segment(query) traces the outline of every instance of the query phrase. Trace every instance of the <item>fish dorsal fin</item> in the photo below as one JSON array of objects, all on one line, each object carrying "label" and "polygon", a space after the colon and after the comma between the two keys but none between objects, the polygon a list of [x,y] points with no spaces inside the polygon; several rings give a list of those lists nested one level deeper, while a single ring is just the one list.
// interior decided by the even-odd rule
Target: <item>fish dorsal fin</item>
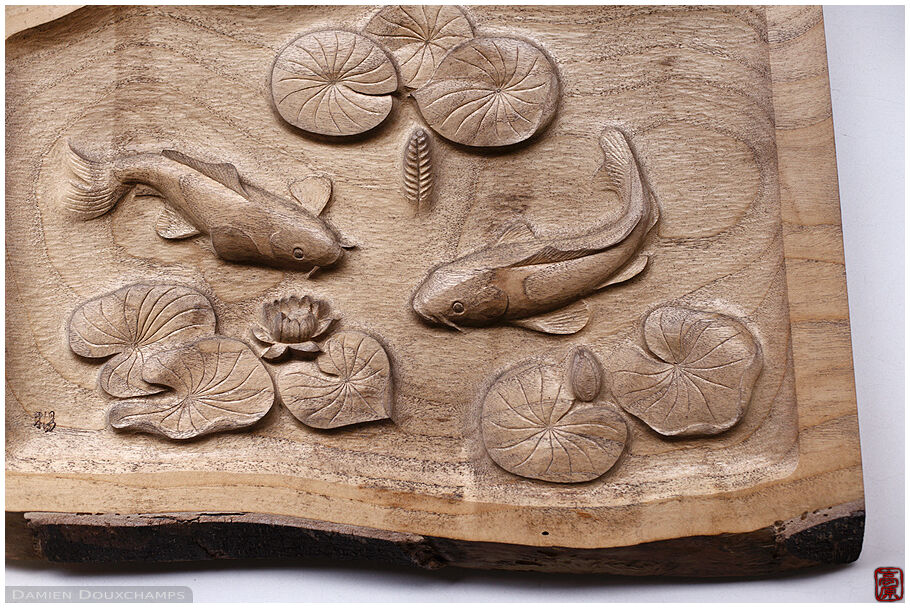
[{"label": "fish dorsal fin", "polygon": [[199,230],[185,219],[170,208],[166,206],[164,206],[156,222],[156,231],[158,235],[165,239],[174,240],[189,238],[200,234]]},{"label": "fish dorsal fin", "polygon": [[164,150],[161,154],[165,157],[190,167],[233,190],[246,198],[247,194],[237,169],[233,164],[227,163],[210,163],[196,159],[175,150]]},{"label": "fish dorsal fin", "polygon": [[656,197],[653,193],[649,187],[648,191],[649,201],[651,205],[651,218],[648,227],[649,232],[656,224],[660,216],[660,211],[658,203]]},{"label": "fish dorsal fin", "polygon": [[600,289],[630,280],[642,272],[647,266],[649,259],[649,255],[642,255],[629,263],[618,272],[610,277],[603,283],[599,285],[596,289]]},{"label": "fish dorsal fin", "polygon": [[510,321],[511,324],[528,329],[544,333],[563,335],[576,333],[586,326],[590,318],[590,313],[587,304],[584,300],[579,300],[561,309],[540,315]]},{"label": "fish dorsal fin", "polygon": [[513,267],[527,266],[565,261],[576,259],[583,256],[594,253],[598,250],[589,249],[567,250],[561,250],[548,245],[529,256],[512,264]]},{"label": "fish dorsal fin", "polygon": [[315,215],[320,215],[330,200],[332,192],[332,181],[328,177],[316,175],[312,175],[295,182],[290,185],[290,192],[297,202]]},{"label": "fish dorsal fin", "polygon": [[625,135],[618,128],[607,128],[601,135],[600,143],[604,156],[602,170],[606,175],[610,188],[617,194],[624,198],[629,194],[634,173],[636,169],[634,157]]},{"label": "fish dorsal fin", "polygon": [[536,235],[526,220],[517,220],[505,226],[495,242],[496,245],[504,243],[525,241],[533,239]]}]

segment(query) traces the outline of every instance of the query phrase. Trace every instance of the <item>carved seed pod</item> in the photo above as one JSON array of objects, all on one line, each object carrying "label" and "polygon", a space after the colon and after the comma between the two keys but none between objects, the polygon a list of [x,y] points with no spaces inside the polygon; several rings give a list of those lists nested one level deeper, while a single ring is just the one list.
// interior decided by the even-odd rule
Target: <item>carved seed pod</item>
[{"label": "carved seed pod", "polygon": [[601,391],[603,376],[602,366],[594,353],[588,348],[581,346],[573,350],[570,354],[570,359],[568,367],[568,375],[570,386],[575,397],[581,401],[592,402]]},{"label": "carved seed pod", "polygon": [[403,172],[404,191],[407,199],[413,204],[418,212],[428,204],[433,190],[433,172],[429,136],[423,128],[417,128],[411,134],[406,145]]}]

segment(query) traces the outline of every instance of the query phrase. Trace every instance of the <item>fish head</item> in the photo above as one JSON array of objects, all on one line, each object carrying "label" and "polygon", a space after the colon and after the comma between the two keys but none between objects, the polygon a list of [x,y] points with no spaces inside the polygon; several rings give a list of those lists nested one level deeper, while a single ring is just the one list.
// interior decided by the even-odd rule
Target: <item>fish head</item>
[{"label": "fish head", "polygon": [[440,267],[432,272],[417,289],[412,300],[412,307],[417,314],[429,323],[446,325],[460,330],[462,326],[476,326],[487,325],[503,316],[508,308],[508,296],[504,291],[493,284],[493,271],[487,270],[461,269],[450,265]]},{"label": "fish head", "polygon": [[282,227],[270,235],[269,242],[275,265],[302,270],[320,267],[330,266],[338,261],[343,255],[343,249],[338,237],[328,226],[312,223],[308,225],[296,225],[290,224]]}]

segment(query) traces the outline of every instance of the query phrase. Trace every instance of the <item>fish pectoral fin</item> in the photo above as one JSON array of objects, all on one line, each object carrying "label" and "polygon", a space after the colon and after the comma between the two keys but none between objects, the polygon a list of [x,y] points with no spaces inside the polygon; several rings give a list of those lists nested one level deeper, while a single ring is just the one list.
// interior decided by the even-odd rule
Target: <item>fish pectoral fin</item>
[{"label": "fish pectoral fin", "polygon": [[248,196],[237,169],[233,164],[227,163],[210,163],[196,159],[175,150],[162,150],[162,156],[187,166],[233,190],[244,197]]},{"label": "fish pectoral fin", "polygon": [[159,215],[156,224],[156,233],[163,238],[171,240],[186,239],[197,235],[201,233],[197,228],[169,207],[164,207]]},{"label": "fish pectoral fin", "polygon": [[585,327],[590,318],[590,312],[585,300],[579,300],[568,306],[545,314],[509,321],[514,325],[543,333],[564,335],[576,333]]},{"label": "fish pectoral fin", "polygon": [[495,242],[497,245],[502,243],[526,241],[535,238],[535,233],[527,221],[520,219],[505,226]]},{"label": "fish pectoral fin", "polygon": [[610,277],[595,289],[603,289],[603,288],[630,280],[645,270],[649,262],[649,255],[641,255],[629,263],[618,272]]},{"label": "fish pectoral fin", "polygon": [[332,191],[332,181],[327,177],[319,175],[311,175],[293,183],[289,186],[290,192],[299,204],[312,213],[317,216],[321,214],[327,205],[331,197]]}]

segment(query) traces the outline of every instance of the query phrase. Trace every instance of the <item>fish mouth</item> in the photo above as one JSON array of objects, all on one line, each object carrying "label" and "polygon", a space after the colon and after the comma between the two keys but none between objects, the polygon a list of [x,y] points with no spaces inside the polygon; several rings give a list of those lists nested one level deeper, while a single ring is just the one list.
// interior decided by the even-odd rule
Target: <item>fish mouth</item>
[{"label": "fish mouth", "polygon": [[450,327],[458,331],[464,334],[465,330],[450,320],[441,315],[434,315],[433,318],[436,322]]},{"label": "fish mouth", "polygon": [[446,318],[440,314],[435,314],[429,313],[423,310],[418,306],[412,306],[413,310],[425,321],[431,324],[440,325],[444,325],[463,333],[465,330]]}]

